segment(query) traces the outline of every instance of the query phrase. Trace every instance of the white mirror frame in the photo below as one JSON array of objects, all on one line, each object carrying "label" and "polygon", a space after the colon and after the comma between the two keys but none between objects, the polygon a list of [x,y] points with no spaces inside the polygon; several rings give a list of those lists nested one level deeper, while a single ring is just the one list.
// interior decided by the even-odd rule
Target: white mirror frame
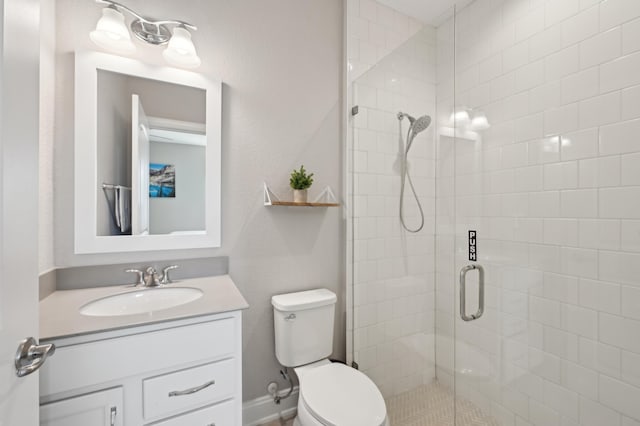
[{"label": "white mirror frame", "polygon": [[[219,247],[221,243],[221,116],[222,84],[197,73],[173,68],[148,65],[137,60],[96,52],[76,52],[75,63],[75,176],[75,204],[75,254],[164,250]],[[97,197],[101,194],[97,177],[97,69],[206,90],[206,128],[207,144],[206,148],[205,221],[205,230],[202,234],[190,235],[131,235],[97,236]]]}]

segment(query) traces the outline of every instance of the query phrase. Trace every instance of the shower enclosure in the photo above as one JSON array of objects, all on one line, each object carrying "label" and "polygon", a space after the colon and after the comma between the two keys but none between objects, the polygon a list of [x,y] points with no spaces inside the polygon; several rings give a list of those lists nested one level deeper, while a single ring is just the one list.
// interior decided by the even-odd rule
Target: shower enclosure
[{"label": "shower enclosure", "polygon": [[[348,361],[372,378],[385,396],[392,425],[551,425],[638,426],[640,422],[640,289],[633,266],[640,261],[640,115],[640,2],[629,0],[482,0],[459,2],[437,17],[413,10],[400,0],[347,0],[348,120],[346,147],[347,205]],[[427,116],[417,127],[417,133],[408,126]]]}]

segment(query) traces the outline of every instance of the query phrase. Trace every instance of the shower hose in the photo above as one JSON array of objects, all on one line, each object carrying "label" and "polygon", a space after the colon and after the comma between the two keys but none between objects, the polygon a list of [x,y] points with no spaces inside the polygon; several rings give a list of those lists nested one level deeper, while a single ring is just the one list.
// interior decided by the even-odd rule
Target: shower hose
[{"label": "shower hose", "polygon": [[[424,226],[425,220],[423,209],[420,201],[414,186],[409,172],[408,161],[408,154],[416,135],[413,131],[414,122],[410,124],[408,131],[402,157],[401,168],[401,184],[400,195],[399,214],[401,223],[404,229],[412,233],[416,233],[422,230]],[[411,228],[406,224],[403,211],[404,207],[404,197],[407,181],[412,192],[419,210],[420,216],[420,225],[416,228]],[[402,121],[400,121],[400,138],[402,138]]]}]

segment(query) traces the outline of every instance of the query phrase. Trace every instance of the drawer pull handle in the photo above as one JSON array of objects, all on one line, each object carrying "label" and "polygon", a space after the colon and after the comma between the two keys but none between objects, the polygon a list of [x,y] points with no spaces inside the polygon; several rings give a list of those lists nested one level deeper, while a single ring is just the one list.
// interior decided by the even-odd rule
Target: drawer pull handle
[{"label": "drawer pull handle", "polygon": [[180,391],[173,391],[169,392],[168,396],[170,397],[187,395],[195,393],[215,384],[215,380],[212,380],[199,386]]}]

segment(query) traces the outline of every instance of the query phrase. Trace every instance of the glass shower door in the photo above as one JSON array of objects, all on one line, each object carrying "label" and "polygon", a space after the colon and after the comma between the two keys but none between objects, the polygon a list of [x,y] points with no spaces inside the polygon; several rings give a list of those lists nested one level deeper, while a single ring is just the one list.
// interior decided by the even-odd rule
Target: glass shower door
[{"label": "glass shower door", "polygon": [[516,175],[528,165],[528,141],[516,141],[516,128],[524,124],[517,121],[527,115],[529,92],[516,86],[516,72],[504,68],[511,56],[513,40],[509,38],[509,28],[515,32],[515,27],[503,27],[502,17],[516,2],[509,0],[498,5],[478,0],[459,10],[455,17],[455,100],[451,106],[451,117],[454,129],[450,137],[442,140],[444,158],[451,163],[453,228],[454,235],[452,269],[447,279],[453,314],[455,355],[450,370],[454,375],[456,402],[455,425],[504,425],[529,424],[529,413],[537,404],[527,392],[542,383],[530,373],[530,347],[538,347],[541,329],[528,321],[529,293],[541,285],[542,273],[530,264],[529,249],[526,239],[531,233],[533,224],[529,212],[529,194],[526,188],[520,188]]},{"label": "glass shower door", "polygon": [[[397,23],[408,23],[402,37],[394,37],[378,47],[375,56],[364,50],[371,43],[360,39],[355,53],[351,54],[348,94],[349,129],[347,155],[349,214],[347,233],[349,308],[348,329],[348,361],[372,379],[384,396],[392,426],[410,425],[428,418],[438,411],[439,424],[453,424],[453,392],[433,393],[437,386],[435,350],[435,294],[436,138],[439,118],[437,98],[446,88],[437,82],[439,56],[453,60],[453,51],[445,55],[438,45],[438,29],[377,3],[378,16],[394,16]],[[369,28],[388,32],[382,22],[380,28],[369,20]],[[452,85],[448,85],[449,98],[453,97]],[[367,36],[361,31],[352,38]]]},{"label": "glass shower door", "polygon": [[[476,0],[457,12],[455,19],[455,101],[450,105],[455,131],[440,138],[438,186],[445,185],[438,209],[445,222],[451,213],[451,229],[438,230],[439,254],[452,257],[447,274],[438,275],[437,287],[439,306],[449,306],[454,344],[454,365],[446,365],[447,357],[438,357],[439,377],[453,376],[456,399],[456,425],[478,424],[555,426],[566,425],[640,425],[638,363],[640,359],[640,294],[634,265],[640,261],[640,222],[637,131],[640,119],[638,98],[628,97],[640,89],[639,47],[622,49],[617,38],[601,51],[596,44],[640,19],[637,3],[612,0],[586,3],[569,1]],[[599,24],[583,24],[588,17],[601,20]],[[437,343],[448,341],[443,331]]]}]

